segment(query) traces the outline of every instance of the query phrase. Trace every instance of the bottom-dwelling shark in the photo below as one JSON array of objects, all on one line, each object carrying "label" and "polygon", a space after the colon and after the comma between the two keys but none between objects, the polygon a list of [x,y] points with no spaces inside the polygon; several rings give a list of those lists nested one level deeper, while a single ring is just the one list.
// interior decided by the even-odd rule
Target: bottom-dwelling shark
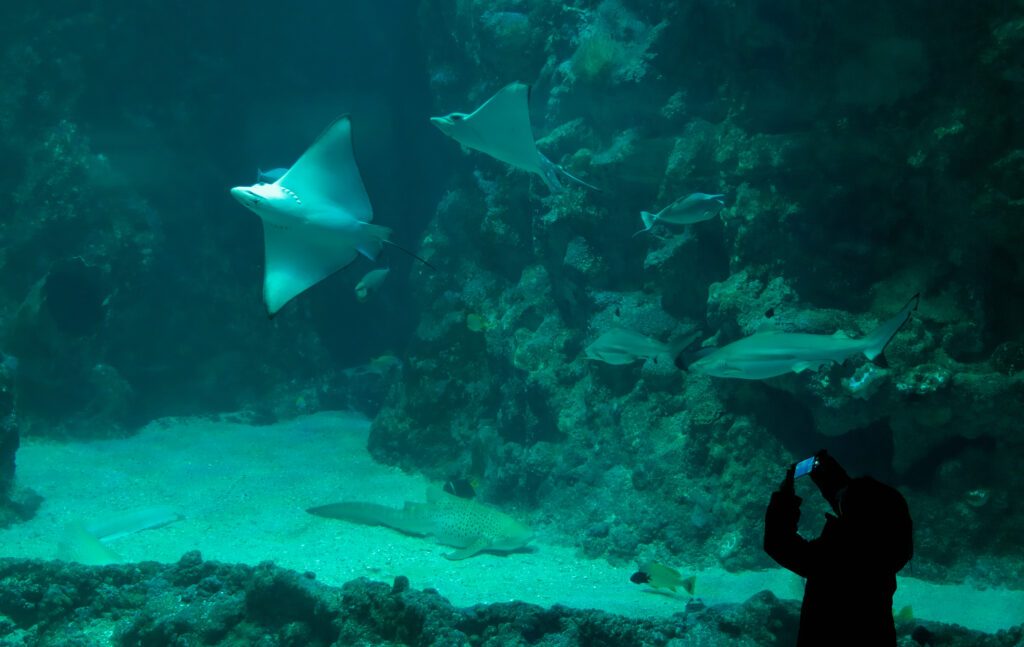
[{"label": "bottom-dwelling shark", "polygon": [[459,549],[444,556],[451,560],[461,560],[485,551],[509,552],[525,547],[534,535],[531,529],[507,515],[493,508],[449,494],[442,489],[432,486],[427,488],[425,503],[406,501],[402,509],[365,502],[347,501],[310,508],[306,511],[317,516],[340,519],[363,524],[386,526],[410,535],[431,536],[439,543]]},{"label": "bottom-dwelling shark", "polygon": [[834,362],[842,362],[860,353],[871,361],[881,355],[892,338],[908,320],[912,311],[918,307],[919,295],[915,295],[896,316],[884,322],[866,336],[856,339],[851,339],[839,333],[833,335],[761,331],[717,349],[713,349],[688,366],[688,370],[716,377],[748,379],[765,379],[791,372],[799,373],[808,370],[815,370]]}]

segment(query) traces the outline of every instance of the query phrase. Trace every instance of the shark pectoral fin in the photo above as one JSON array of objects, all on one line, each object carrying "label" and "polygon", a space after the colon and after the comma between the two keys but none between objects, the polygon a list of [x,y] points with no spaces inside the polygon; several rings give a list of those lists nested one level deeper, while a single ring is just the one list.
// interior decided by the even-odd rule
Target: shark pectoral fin
[{"label": "shark pectoral fin", "polygon": [[793,367],[793,372],[800,373],[806,370],[817,371],[831,363],[830,360],[816,360],[812,361],[797,362]]},{"label": "shark pectoral fin", "polygon": [[445,558],[454,561],[465,559],[471,557],[488,548],[492,544],[489,540],[482,536],[477,538],[471,543],[465,547],[444,555]]}]

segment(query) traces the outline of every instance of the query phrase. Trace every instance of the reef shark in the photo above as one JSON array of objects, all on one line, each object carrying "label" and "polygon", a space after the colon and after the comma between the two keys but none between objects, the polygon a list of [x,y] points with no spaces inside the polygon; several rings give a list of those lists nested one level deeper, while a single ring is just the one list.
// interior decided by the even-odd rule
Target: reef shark
[{"label": "reef shark", "polygon": [[432,536],[438,543],[459,549],[444,556],[452,561],[471,557],[483,551],[509,552],[525,547],[534,535],[528,527],[496,509],[449,494],[431,485],[426,492],[427,503],[406,501],[401,509],[366,502],[348,501],[310,508],[306,511],[318,516],[345,520],[361,524],[386,526],[415,536]]},{"label": "reef shark", "polygon": [[840,362],[862,353],[868,360],[874,360],[883,353],[884,349],[918,306],[919,295],[915,295],[897,315],[879,325],[875,330],[862,338],[852,339],[838,332],[833,335],[761,331],[717,349],[712,349],[688,366],[688,370],[716,377],[759,380],[778,376],[790,372],[800,373],[806,370],[815,370],[834,362]]},{"label": "reef shark", "polygon": [[560,192],[563,188],[559,180],[559,174],[590,189],[599,190],[567,172],[544,156],[537,148],[530,121],[529,106],[530,85],[514,82],[504,87],[470,114],[454,112],[444,116],[430,118],[431,122],[445,134],[467,147],[487,154],[516,168],[539,175],[552,192]]},{"label": "reef shark", "polygon": [[374,260],[391,234],[390,229],[372,224],[372,208],[355,161],[351,137],[352,126],[349,116],[342,116],[333,122],[286,172],[273,182],[231,188],[231,195],[262,219],[264,228],[265,264],[263,295],[268,314],[272,316],[294,297],[353,262],[360,253]]},{"label": "reef shark", "polygon": [[640,334],[632,330],[621,328],[615,328],[600,335],[596,340],[586,347],[584,352],[586,359],[600,361],[613,365],[622,365],[629,364],[641,359],[656,359],[660,356],[667,356],[670,361],[684,348],[688,346],[696,339],[698,332],[694,331],[675,343],[667,344]]}]

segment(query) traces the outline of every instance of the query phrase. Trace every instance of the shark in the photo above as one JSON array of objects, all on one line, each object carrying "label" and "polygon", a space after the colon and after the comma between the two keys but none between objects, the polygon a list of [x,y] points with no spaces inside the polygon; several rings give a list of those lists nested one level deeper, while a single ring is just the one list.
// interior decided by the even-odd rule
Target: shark
[{"label": "shark", "polygon": [[521,170],[538,175],[554,194],[564,190],[558,176],[563,176],[581,185],[594,190],[600,190],[574,176],[542,154],[537,147],[531,127],[529,108],[530,85],[514,82],[506,86],[471,113],[453,112],[445,116],[431,117],[430,121],[443,133],[468,148],[481,152]]},{"label": "shark", "polygon": [[235,187],[230,190],[232,196],[262,220],[264,232],[265,258],[263,296],[268,315],[272,317],[290,300],[351,263],[361,254],[374,261],[392,233],[389,228],[372,224],[373,211],[356,163],[352,143],[352,124],[349,116],[343,115],[330,124],[298,160],[274,181]]},{"label": "shark", "polygon": [[852,339],[839,332],[832,335],[770,331],[761,331],[716,349],[707,349],[703,355],[686,368],[691,371],[716,377],[761,380],[793,372],[814,371],[832,363],[840,363],[861,354],[869,360],[878,358],[895,335],[907,321],[918,306],[919,295],[914,295],[898,314],[885,321],[864,337]]},{"label": "shark", "polygon": [[437,542],[458,549],[444,556],[450,560],[462,560],[484,552],[511,552],[525,547],[534,536],[531,529],[508,515],[494,508],[450,494],[435,486],[429,486],[426,491],[426,503],[406,501],[402,509],[359,501],[347,501],[309,508],[307,512],[314,515],[369,525],[386,526],[407,534],[418,536],[432,536]]},{"label": "shark", "polygon": [[671,359],[696,339],[698,333],[694,331],[677,343],[667,344],[625,328],[615,328],[605,332],[584,349],[586,359],[604,362],[613,365],[626,365],[642,359],[656,359],[662,355]]}]

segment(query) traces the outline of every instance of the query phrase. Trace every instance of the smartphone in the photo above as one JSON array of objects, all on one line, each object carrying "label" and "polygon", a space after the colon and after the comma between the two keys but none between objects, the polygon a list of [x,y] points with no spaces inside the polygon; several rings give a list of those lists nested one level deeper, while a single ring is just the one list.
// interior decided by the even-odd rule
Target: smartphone
[{"label": "smartphone", "polygon": [[803,460],[796,464],[794,474],[794,478],[798,478],[810,474],[817,464],[817,458],[813,456],[804,460]]}]

